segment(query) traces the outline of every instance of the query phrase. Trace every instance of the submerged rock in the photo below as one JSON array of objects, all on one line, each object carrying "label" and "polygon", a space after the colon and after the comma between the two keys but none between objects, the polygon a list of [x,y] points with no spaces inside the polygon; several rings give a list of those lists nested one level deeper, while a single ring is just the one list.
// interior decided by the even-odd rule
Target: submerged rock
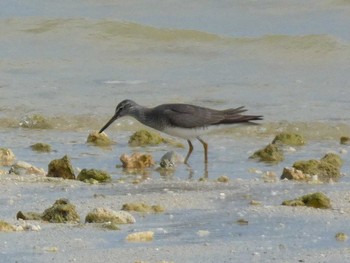
[{"label": "submerged rock", "polygon": [[49,144],[43,143],[38,143],[34,144],[30,146],[33,151],[40,152],[51,152],[52,150],[51,146]]},{"label": "submerged rock", "polygon": [[128,144],[129,143],[130,146],[140,146],[153,145],[157,145],[165,142],[165,139],[162,137],[157,133],[146,130],[140,130],[136,132],[130,137]]},{"label": "submerged rock", "polygon": [[146,213],[153,212],[157,213],[164,212],[165,210],[162,206],[158,205],[152,205],[152,206],[142,203],[127,203],[122,205],[122,210],[127,211],[133,211]]},{"label": "submerged rock", "polygon": [[26,116],[20,121],[19,125],[24,128],[41,129],[50,129],[53,127],[51,123],[43,116],[38,114],[37,114],[30,116]]},{"label": "submerged rock", "polygon": [[91,180],[94,180],[100,182],[107,182],[111,180],[111,178],[110,174],[104,171],[95,169],[84,169],[78,174],[77,178],[78,180],[86,182],[91,182]]},{"label": "submerged rock", "polygon": [[152,231],[145,231],[143,232],[137,232],[129,234],[126,238],[126,241],[131,242],[148,242],[153,240],[154,236],[154,232]]},{"label": "submerged rock", "polygon": [[0,166],[9,166],[13,164],[15,160],[15,156],[11,149],[5,148],[0,148]]},{"label": "submerged rock", "polygon": [[74,205],[69,202],[69,200],[62,198],[64,199],[60,199],[56,200],[52,207],[49,208],[44,211],[42,215],[42,220],[47,221],[53,223],[58,223],[75,222],[79,222],[80,218],[78,214]]},{"label": "submerged rock", "polygon": [[275,144],[270,144],[266,146],[266,147],[255,152],[250,158],[257,159],[260,161],[265,162],[269,162],[276,163],[281,161],[284,160],[284,156],[282,150]]},{"label": "submerged rock", "polygon": [[340,139],[340,144],[345,145],[350,145],[350,137],[344,136],[343,135]]},{"label": "submerged rock", "polygon": [[292,146],[300,146],[305,144],[305,140],[304,139],[300,134],[283,132],[275,136],[274,141],[273,139],[272,144],[282,144]]},{"label": "submerged rock", "polygon": [[286,200],[282,202],[282,205],[289,206],[306,206],[323,209],[327,209],[331,208],[331,206],[330,199],[324,194],[320,192],[316,192],[316,193],[305,195],[295,199],[291,200]]},{"label": "submerged rock", "polygon": [[16,228],[14,226],[7,222],[2,220],[0,220],[0,232],[12,232],[16,230]]},{"label": "submerged rock", "polygon": [[66,179],[75,179],[75,176],[73,168],[71,164],[70,159],[66,154],[63,158],[54,160],[51,161],[48,166],[48,172],[47,176],[50,177],[60,177]]},{"label": "submerged rock", "polygon": [[86,223],[102,223],[109,222],[113,224],[132,224],[136,222],[135,218],[129,213],[125,211],[115,211],[111,209],[101,207],[103,208],[96,208],[89,212],[86,217],[85,220]]},{"label": "submerged rock", "polygon": [[330,179],[335,180],[339,179],[341,175],[340,171],[343,161],[338,155],[334,154],[327,154],[319,160],[313,160],[315,159],[307,160],[296,161],[293,165],[294,168],[301,171],[305,174],[313,175],[317,175],[319,179],[324,182],[328,182]]},{"label": "submerged rock", "polygon": [[121,155],[120,160],[122,162],[122,166],[123,168],[132,169],[142,169],[150,167],[154,165],[154,161],[152,155],[148,154],[140,153],[136,152],[138,153],[134,153],[130,156],[126,154]]},{"label": "submerged rock", "polygon": [[109,137],[108,137],[106,133],[102,132],[102,133],[97,132],[99,131],[94,131],[89,134],[87,139],[87,143],[97,146],[103,146],[101,147],[109,146],[114,143],[113,142]]}]

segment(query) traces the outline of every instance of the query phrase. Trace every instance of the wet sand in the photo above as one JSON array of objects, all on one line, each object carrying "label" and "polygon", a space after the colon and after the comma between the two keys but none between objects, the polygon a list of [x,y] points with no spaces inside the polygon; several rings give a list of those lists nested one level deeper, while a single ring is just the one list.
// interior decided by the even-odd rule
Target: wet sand
[{"label": "wet sand", "polygon": [[[1,219],[16,225],[26,224],[15,219],[17,211],[32,211],[41,212],[52,205],[58,198],[67,198],[76,206],[81,219],[81,224],[56,224],[39,221],[25,222],[41,228],[37,231],[30,230],[17,232],[1,233],[1,257],[4,262],[161,262],[329,262],[345,262],[350,259],[349,241],[336,241],[335,233],[343,232],[349,235],[350,203],[349,183],[345,182],[330,184],[304,184],[287,181],[278,181],[269,184],[258,178],[252,180],[240,179],[231,180],[227,183],[216,182],[214,178],[206,182],[177,180],[167,181],[155,178],[151,178],[139,184],[113,182],[106,184],[92,185],[73,180],[64,180],[30,175],[22,176],[5,174],[0,176],[1,189],[0,198],[2,204]],[[96,207],[106,207],[120,211],[123,203],[139,202],[162,205],[167,210],[163,213],[151,214],[132,212],[137,222],[131,225],[121,225],[121,230],[114,231],[103,229],[94,224],[84,224],[84,219],[87,213]],[[287,207],[281,205],[282,201],[320,190],[331,199],[332,209],[325,210],[303,207]],[[155,233],[153,241],[136,243],[125,242],[126,235],[140,231],[151,231]],[[250,205],[251,200],[257,200],[262,205]],[[248,224],[237,224],[238,219],[245,219]]]}]

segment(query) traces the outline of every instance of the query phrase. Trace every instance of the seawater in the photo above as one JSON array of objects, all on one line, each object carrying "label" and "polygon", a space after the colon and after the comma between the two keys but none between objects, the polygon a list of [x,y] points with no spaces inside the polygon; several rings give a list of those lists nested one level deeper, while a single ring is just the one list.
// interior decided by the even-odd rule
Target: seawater
[{"label": "seawater", "polygon": [[[79,166],[95,166],[114,171],[120,153],[133,151],[127,146],[128,135],[142,126],[132,119],[120,120],[106,132],[119,143],[109,152],[86,146],[85,141],[89,132],[100,128],[113,114],[115,106],[122,100],[128,98],[146,106],[154,106],[162,103],[175,102],[190,103],[220,109],[245,105],[249,109],[248,113],[265,115],[263,124],[257,128],[232,128],[205,137],[210,143],[210,159],[219,164],[209,168],[214,174],[229,174],[246,171],[249,166],[261,166],[247,161],[248,154],[270,141],[276,133],[286,130],[301,132],[312,142],[328,144],[328,151],[339,151],[338,137],[350,134],[350,76],[349,12],[350,6],[346,1],[290,1],[283,3],[277,1],[231,2],[199,1],[164,3],[160,1],[140,2],[118,2],[105,0],[48,3],[44,1],[2,1],[0,19],[0,143],[2,147],[15,148],[17,156],[45,167],[49,159],[71,152]],[[26,130],[20,127],[21,120],[34,114],[40,114],[47,118],[54,127],[50,130]],[[32,143],[43,140],[54,145],[56,151],[45,159],[32,153],[27,147]],[[201,170],[202,147],[198,144],[192,157],[196,170]],[[159,155],[170,149],[165,147],[145,149]],[[322,156],[311,151],[307,157],[318,158]],[[99,156],[99,162],[94,162],[86,156]],[[185,156],[186,149],[178,150]],[[110,162],[106,167],[100,163]],[[112,162],[109,156],[115,156]]]}]

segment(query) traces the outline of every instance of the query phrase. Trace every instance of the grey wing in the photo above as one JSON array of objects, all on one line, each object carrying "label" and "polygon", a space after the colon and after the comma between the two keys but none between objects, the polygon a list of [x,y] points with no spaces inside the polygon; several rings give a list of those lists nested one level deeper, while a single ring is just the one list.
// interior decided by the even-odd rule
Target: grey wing
[{"label": "grey wing", "polygon": [[168,105],[163,109],[163,113],[167,119],[168,125],[179,127],[188,128],[193,128],[207,126],[211,124],[218,123],[224,119],[224,114],[220,111],[210,109],[196,106],[192,105],[180,104],[174,104],[172,105]]}]

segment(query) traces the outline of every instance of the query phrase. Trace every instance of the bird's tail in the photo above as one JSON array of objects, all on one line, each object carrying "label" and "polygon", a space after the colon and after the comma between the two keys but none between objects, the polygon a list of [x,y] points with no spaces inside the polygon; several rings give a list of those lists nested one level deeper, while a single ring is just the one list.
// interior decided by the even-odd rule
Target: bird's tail
[{"label": "bird's tail", "polygon": [[224,113],[224,118],[217,124],[227,124],[242,123],[257,124],[251,121],[256,121],[264,119],[262,115],[242,115],[241,113],[248,111],[243,106],[238,108],[232,109],[223,110],[222,113]]}]

